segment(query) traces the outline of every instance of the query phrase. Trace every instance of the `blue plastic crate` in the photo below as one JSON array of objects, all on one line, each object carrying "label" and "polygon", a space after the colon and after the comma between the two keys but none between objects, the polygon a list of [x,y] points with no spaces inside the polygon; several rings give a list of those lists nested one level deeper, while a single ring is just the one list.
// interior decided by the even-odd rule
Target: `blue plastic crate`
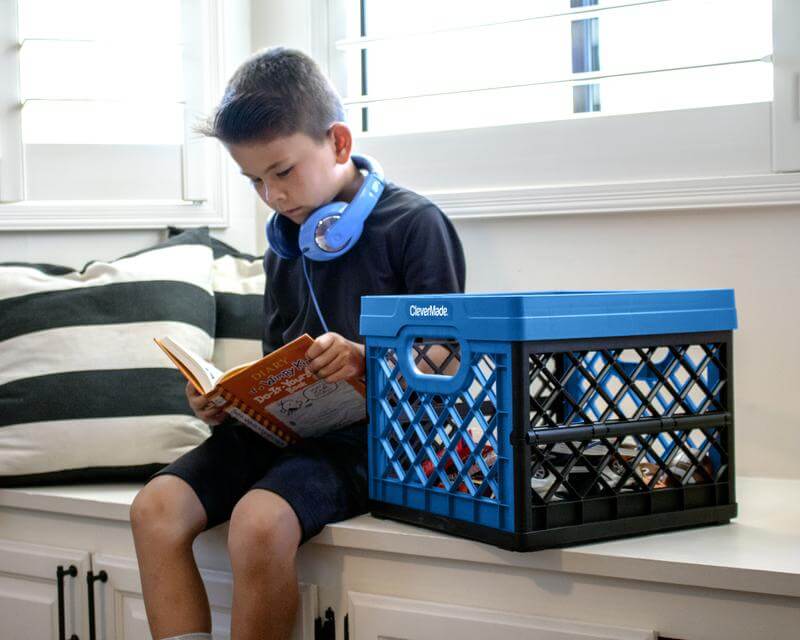
[{"label": "blue plastic crate", "polygon": [[737,324],[733,290],[689,291],[581,291],[362,297],[361,334],[366,337],[369,426],[370,499],[373,513],[521,550],[700,524],[725,522],[735,515],[733,449],[732,333]]}]

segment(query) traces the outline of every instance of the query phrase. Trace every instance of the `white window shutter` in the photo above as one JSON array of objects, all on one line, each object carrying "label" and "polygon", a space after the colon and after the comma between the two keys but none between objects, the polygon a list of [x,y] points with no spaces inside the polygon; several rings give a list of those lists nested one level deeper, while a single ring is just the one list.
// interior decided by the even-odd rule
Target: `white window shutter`
[{"label": "white window shutter", "polygon": [[774,74],[774,96],[772,113],[773,125],[772,129],[773,139],[773,170],[777,172],[800,172],[800,3],[795,0],[773,0],[773,32],[774,52],[773,56]]},{"label": "white window shutter", "polygon": [[[363,12],[350,11],[346,37],[335,42],[339,58],[346,60],[348,75],[343,100],[352,123],[371,136],[507,125],[690,109],[771,101],[773,92],[772,67],[764,62],[772,49],[770,0],[627,0],[512,2],[491,5],[479,0],[442,0],[438,3],[415,0],[384,2],[362,0]],[[413,18],[423,11],[429,16],[424,28]],[[353,37],[360,25],[360,37]]]},{"label": "white window shutter", "polygon": [[205,114],[205,107],[209,89],[204,81],[206,74],[202,73],[208,62],[209,54],[207,45],[209,33],[205,19],[208,13],[205,0],[182,0],[183,59],[185,108],[184,113],[184,139],[182,151],[182,194],[183,200],[200,203],[208,200],[208,186],[209,182],[208,159],[210,155],[208,147],[209,141],[192,129]]},{"label": "white window shutter", "polygon": [[0,51],[6,54],[0,56],[0,78],[5,79],[0,85],[0,159],[0,202],[17,202],[25,199],[24,159],[21,122],[19,66],[19,50],[17,34],[17,0],[0,0]]}]

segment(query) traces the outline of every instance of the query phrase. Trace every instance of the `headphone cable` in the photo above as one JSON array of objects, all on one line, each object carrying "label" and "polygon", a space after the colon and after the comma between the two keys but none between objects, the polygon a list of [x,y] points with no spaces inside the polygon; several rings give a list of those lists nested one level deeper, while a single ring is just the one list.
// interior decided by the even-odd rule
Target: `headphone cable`
[{"label": "headphone cable", "polygon": [[329,332],[327,324],[322,314],[313,289],[307,269],[305,254],[301,254],[301,258],[303,267],[303,270],[310,294],[313,303],[325,333]]}]

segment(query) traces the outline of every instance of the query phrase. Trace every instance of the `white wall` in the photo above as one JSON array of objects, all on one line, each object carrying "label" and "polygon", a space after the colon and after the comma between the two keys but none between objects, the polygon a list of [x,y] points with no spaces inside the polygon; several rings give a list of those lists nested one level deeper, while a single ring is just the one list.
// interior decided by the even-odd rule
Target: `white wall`
[{"label": "white wall", "polygon": [[796,461],[800,435],[800,412],[797,405],[800,386],[800,341],[797,328],[800,315],[800,208],[782,208],[595,215],[545,216],[498,220],[456,220],[468,260],[468,289],[472,291],[558,289],[701,288],[735,288],[739,328],[734,335],[735,438],[737,474],[800,477]]}]

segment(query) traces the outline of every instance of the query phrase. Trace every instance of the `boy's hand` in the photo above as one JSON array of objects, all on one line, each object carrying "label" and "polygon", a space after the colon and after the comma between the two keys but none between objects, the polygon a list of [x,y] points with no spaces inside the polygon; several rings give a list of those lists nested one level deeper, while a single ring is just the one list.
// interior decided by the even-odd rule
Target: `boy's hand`
[{"label": "boy's hand", "polygon": [[319,377],[328,382],[335,382],[355,377],[363,377],[365,370],[365,346],[351,341],[334,332],[328,332],[318,337],[307,351],[306,358],[309,362],[309,369]]},{"label": "boy's hand", "polygon": [[190,407],[198,418],[208,425],[213,426],[219,424],[225,420],[227,416],[226,412],[207,401],[205,397],[197,391],[191,383],[187,383],[185,393]]}]

